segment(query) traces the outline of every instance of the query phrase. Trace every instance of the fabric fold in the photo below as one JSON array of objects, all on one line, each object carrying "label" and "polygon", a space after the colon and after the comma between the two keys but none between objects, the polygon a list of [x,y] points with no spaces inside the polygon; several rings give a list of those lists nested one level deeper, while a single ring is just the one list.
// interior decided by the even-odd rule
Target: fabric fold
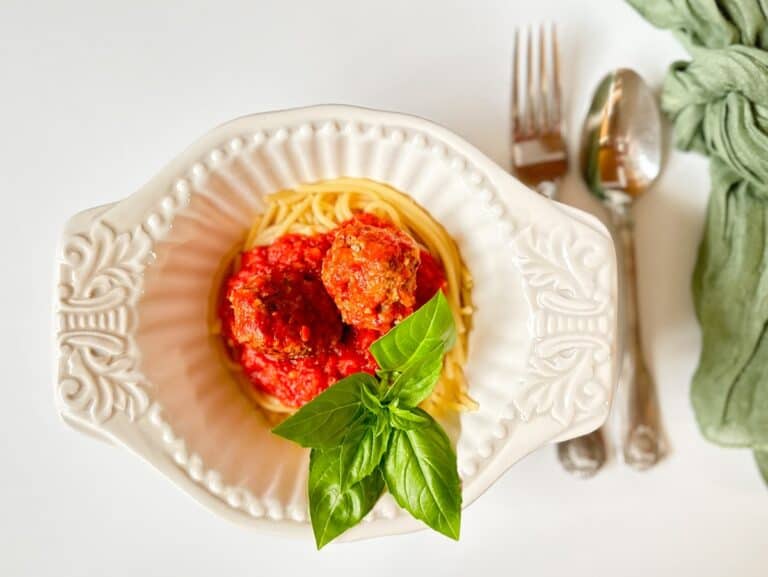
[{"label": "fabric fold", "polygon": [[702,329],[702,352],[691,388],[691,399],[699,427],[706,438],[721,445],[752,448],[764,479],[768,484],[768,51],[768,0],[628,0],[629,4],[655,26],[673,30],[691,52],[692,61],[673,63],[663,85],[662,109],[673,121],[676,147],[709,156],[712,187],[708,208],[707,219],[692,282],[695,310]]}]

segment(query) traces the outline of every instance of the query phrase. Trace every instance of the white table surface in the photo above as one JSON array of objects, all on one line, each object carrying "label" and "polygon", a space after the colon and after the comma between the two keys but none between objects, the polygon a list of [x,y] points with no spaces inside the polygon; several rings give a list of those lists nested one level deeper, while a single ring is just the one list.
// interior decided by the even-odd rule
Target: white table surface
[{"label": "white table surface", "polygon": [[[748,451],[720,449],[706,443],[697,432],[688,400],[689,381],[698,356],[699,336],[689,293],[689,279],[703,220],[708,183],[704,160],[672,151],[659,186],[637,205],[642,318],[648,361],[657,380],[673,452],[661,466],[640,475],[614,460],[594,480],[580,481],[563,474],[549,446],[521,461],[465,512],[459,544],[429,532],[330,547],[317,554],[311,544],[264,536],[213,517],[132,455],[72,432],[57,419],[53,403],[51,302],[55,245],[65,218],[76,211],[127,196],[185,146],[214,125],[245,113],[317,103],[349,103],[419,114],[452,128],[503,165],[508,157],[507,98],[513,27],[550,18],[560,22],[567,112],[573,148],[592,89],[603,73],[615,66],[633,66],[657,87],[669,62],[685,55],[670,34],[652,29],[619,0],[456,1],[248,1],[199,5],[193,2],[34,2],[1,0],[0,9],[0,193],[2,200],[0,307],[3,395],[0,405],[0,576],[80,575],[258,575],[262,574],[375,575],[618,575],[766,576],[768,567],[768,496]],[[599,212],[574,173],[565,183],[564,201]]]}]

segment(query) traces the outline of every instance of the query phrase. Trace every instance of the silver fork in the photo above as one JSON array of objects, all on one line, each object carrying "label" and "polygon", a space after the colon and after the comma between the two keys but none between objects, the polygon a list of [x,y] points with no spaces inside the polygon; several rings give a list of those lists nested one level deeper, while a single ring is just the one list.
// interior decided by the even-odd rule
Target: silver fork
[{"label": "silver fork", "polygon": [[[568,168],[568,158],[562,118],[562,106],[558,44],[555,25],[551,25],[548,36],[544,24],[539,26],[537,55],[534,51],[533,29],[528,27],[523,41],[519,29],[515,33],[511,96],[512,147],[512,167],[517,177],[523,182],[548,198],[556,199],[560,180]],[[560,443],[557,452],[560,462],[567,471],[582,477],[593,476],[602,466],[607,458],[603,432],[599,429],[591,433]],[[523,44],[525,44],[525,56],[523,65]]]},{"label": "silver fork", "polygon": [[556,198],[559,180],[567,172],[568,166],[567,150],[563,133],[559,57],[555,24],[550,27],[548,51],[545,26],[539,28],[537,62],[534,66],[533,31],[529,25],[526,33],[524,70],[521,75],[522,47],[523,42],[519,30],[515,30],[515,39],[513,63],[511,105],[512,141],[512,167],[517,177],[524,183],[550,198]]}]

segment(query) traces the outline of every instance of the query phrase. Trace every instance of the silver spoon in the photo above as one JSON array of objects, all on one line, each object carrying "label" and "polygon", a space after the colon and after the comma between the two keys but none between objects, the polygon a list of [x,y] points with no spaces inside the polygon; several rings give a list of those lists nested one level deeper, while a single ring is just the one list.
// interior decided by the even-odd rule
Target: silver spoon
[{"label": "silver spoon", "polygon": [[623,450],[625,463],[637,469],[645,469],[657,463],[666,450],[655,386],[645,363],[640,336],[636,287],[633,202],[650,188],[660,173],[662,147],[661,118],[655,97],[639,75],[630,69],[618,69],[607,76],[598,87],[584,125],[581,153],[582,172],[591,192],[608,208],[618,249],[621,270],[619,290],[621,294],[619,316],[621,360],[619,386],[626,391],[628,403],[628,420]]}]

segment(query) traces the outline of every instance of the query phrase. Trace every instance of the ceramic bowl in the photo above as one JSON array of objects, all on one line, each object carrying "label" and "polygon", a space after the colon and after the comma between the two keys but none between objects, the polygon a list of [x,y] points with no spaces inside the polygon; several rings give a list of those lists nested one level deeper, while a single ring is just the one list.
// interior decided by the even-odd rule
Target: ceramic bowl
[{"label": "ceramic bowl", "polygon": [[[480,409],[459,415],[452,423],[465,506],[471,503],[520,458],[542,445],[580,435],[598,427],[608,416],[616,374],[616,268],[612,240],[596,218],[535,194],[451,131],[416,117],[345,106],[322,106],[246,116],[215,128],[173,160],[143,188],[125,200],[78,214],[67,223],[58,258],[58,293],[56,298],[58,379],[55,388],[58,411],[69,425],[132,450],[210,510],[246,525],[276,533],[311,537],[305,490],[308,452],[275,436],[221,364],[208,336],[206,316],[213,272],[262,207],[264,195],[302,183],[347,176],[367,177],[408,193],[441,223],[456,240],[474,279],[473,299],[476,306],[466,371],[471,393]],[[343,536],[352,539],[410,531],[424,527],[384,496],[365,521]]]}]

